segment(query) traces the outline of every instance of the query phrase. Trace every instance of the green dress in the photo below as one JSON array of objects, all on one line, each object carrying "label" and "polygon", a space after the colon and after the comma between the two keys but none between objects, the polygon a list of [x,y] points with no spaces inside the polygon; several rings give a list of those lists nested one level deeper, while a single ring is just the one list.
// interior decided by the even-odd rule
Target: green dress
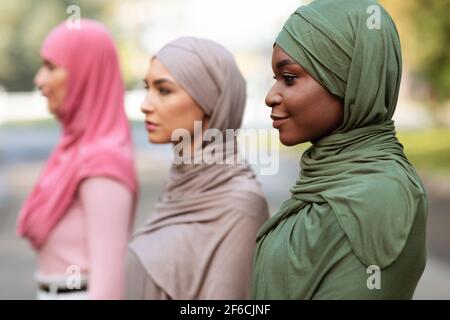
[{"label": "green dress", "polygon": [[401,48],[395,24],[385,10],[374,1],[362,0],[317,0],[297,9],[287,21],[276,40],[276,44],[333,94],[342,99],[344,106],[344,119],[342,125],[330,135],[314,142],[301,158],[299,179],[291,189],[291,196],[280,209],[260,230],[257,237],[252,284],[252,297],[256,299],[411,299],[426,263],[426,224],[428,205],[425,189],[397,139],[392,117],[397,103],[401,74]]}]

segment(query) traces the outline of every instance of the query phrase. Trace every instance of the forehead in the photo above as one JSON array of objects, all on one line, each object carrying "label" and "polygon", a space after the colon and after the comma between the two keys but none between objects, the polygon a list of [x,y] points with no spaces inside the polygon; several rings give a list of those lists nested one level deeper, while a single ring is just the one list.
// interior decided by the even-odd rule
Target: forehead
[{"label": "forehead", "polygon": [[155,57],[153,57],[150,61],[149,65],[149,69],[147,75],[148,77],[153,78],[165,78],[171,80],[175,82],[174,78],[169,71],[160,61],[160,60]]},{"label": "forehead", "polygon": [[276,44],[273,48],[272,57],[272,67],[274,71],[281,69],[284,67],[288,67],[292,69],[294,69],[298,71],[304,71],[304,70],[300,64],[298,63],[293,59],[279,47]]},{"label": "forehead", "polygon": [[292,58],[283,51],[279,46],[275,44],[273,48],[272,54],[272,58],[277,60],[288,59],[293,61]]}]

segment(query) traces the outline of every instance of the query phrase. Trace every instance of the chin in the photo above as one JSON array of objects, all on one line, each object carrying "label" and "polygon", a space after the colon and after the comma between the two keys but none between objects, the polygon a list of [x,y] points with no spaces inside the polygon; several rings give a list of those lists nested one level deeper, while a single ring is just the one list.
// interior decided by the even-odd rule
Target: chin
[{"label": "chin", "polygon": [[60,105],[55,103],[56,102],[50,102],[49,100],[48,105],[48,110],[51,114],[56,115],[58,111],[61,107]]},{"label": "chin", "polygon": [[56,108],[54,106],[50,105],[48,106],[48,110],[51,114],[55,115],[56,113]]},{"label": "chin", "polygon": [[303,143],[308,142],[308,140],[307,139],[303,139],[296,137],[290,137],[289,135],[283,134],[280,132],[279,138],[281,143],[286,146],[294,146]]},{"label": "chin", "polygon": [[170,142],[165,140],[167,139],[162,139],[162,138],[150,133],[148,133],[148,140],[150,143],[157,144],[164,144]]}]

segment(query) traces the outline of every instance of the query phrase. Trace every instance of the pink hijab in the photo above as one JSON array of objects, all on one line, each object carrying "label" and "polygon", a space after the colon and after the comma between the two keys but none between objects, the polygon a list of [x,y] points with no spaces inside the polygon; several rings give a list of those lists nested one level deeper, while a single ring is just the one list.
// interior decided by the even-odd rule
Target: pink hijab
[{"label": "pink hijab", "polygon": [[52,229],[64,215],[70,206],[83,179],[94,176],[110,177],[121,182],[136,196],[138,189],[133,158],[133,149],[129,123],[124,112],[124,88],[115,47],[106,29],[99,23],[88,20],[82,20],[80,29],[69,29],[65,23],[59,25],[48,35],[41,49],[41,56],[55,64],[66,69],[68,73],[68,93],[63,104],[56,116],[62,125],[62,136],[56,148],[52,154],[44,171],[31,194],[23,205],[18,221],[18,233],[29,239],[35,249],[40,249]]}]

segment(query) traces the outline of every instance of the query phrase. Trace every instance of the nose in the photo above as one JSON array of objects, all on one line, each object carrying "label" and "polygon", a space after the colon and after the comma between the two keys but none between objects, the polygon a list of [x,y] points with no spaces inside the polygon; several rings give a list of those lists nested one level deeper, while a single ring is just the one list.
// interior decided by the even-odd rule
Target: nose
[{"label": "nose", "polygon": [[140,108],[142,113],[146,114],[150,113],[154,111],[154,107],[151,101],[152,101],[151,97],[149,92],[148,91],[145,97],[143,102],[142,103]]},{"label": "nose", "polygon": [[269,107],[273,108],[281,103],[282,99],[281,95],[275,90],[275,84],[270,90],[266,96],[265,100],[265,104]]},{"label": "nose", "polygon": [[39,88],[37,89],[42,90],[42,88],[44,85],[46,81],[46,77],[47,78],[45,73],[46,73],[44,69],[41,67],[37,73],[34,78],[34,84]]}]

